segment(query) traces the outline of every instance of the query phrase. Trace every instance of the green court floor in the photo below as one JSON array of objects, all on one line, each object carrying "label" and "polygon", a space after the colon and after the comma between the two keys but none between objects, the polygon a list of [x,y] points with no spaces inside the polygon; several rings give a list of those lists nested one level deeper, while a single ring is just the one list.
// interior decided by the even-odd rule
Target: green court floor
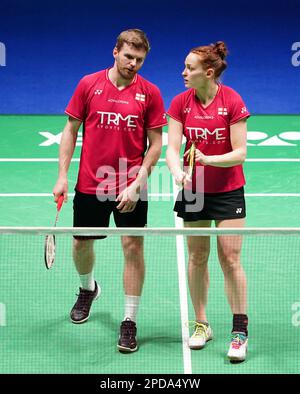
[{"label": "green court floor", "polygon": [[[207,373],[300,373],[300,321],[297,317],[300,309],[299,273],[300,237],[260,237],[248,236],[244,237],[243,264],[248,277],[249,299],[249,354],[245,363],[232,365],[226,359],[232,317],[223,291],[223,280],[217,257],[214,236],[209,264],[211,277],[208,314],[215,336],[204,350],[189,352],[182,336],[182,329],[187,323],[181,316],[182,288],[183,277],[178,274],[177,238],[173,237],[145,237],[146,279],[138,317],[139,352],[128,355],[119,354],[116,348],[119,325],[123,317],[123,299],[122,278],[123,260],[119,237],[111,237],[96,243],[97,264],[95,274],[102,288],[102,295],[94,304],[90,320],[85,324],[77,326],[69,323],[68,314],[75,300],[79,284],[72,261],[71,248],[72,238],[67,236],[58,236],[58,252],[55,268],[47,272],[43,264],[43,236],[0,235],[0,348],[1,354],[0,373],[94,373],[101,374],[118,373],[122,374],[139,373]],[[0,148],[0,199],[1,215],[0,226],[52,226],[55,215],[55,208],[51,194],[57,176],[59,136],[65,122],[65,116],[12,116],[0,116],[1,143]],[[247,227],[299,227],[300,191],[300,116],[252,116],[248,122],[248,156],[245,164],[247,212]],[[171,178],[166,170],[164,145],[162,157],[149,183],[149,212],[148,227],[176,227],[175,219],[172,211],[174,195]],[[80,137],[70,169],[69,186],[72,194],[76,180],[81,141]],[[58,226],[72,226],[72,195],[62,209]],[[188,292],[188,320],[194,319]],[[164,174],[163,179],[159,179],[159,174]]]}]

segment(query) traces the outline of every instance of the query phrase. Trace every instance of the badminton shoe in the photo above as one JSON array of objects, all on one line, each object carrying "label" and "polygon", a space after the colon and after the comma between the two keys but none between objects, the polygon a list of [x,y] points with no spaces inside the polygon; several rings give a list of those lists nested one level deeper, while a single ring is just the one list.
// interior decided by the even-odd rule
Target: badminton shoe
[{"label": "badminton shoe", "polygon": [[78,298],[71,311],[70,316],[72,322],[76,324],[84,323],[84,322],[88,320],[90,313],[90,309],[93,301],[97,299],[100,295],[101,290],[96,281],[95,282],[95,289],[92,291],[84,289],[80,287],[79,289],[79,293]]},{"label": "badminton shoe", "polygon": [[202,349],[209,340],[213,339],[213,333],[211,327],[205,323],[195,322],[195,326],[193,335],[189,338],[189,347],[192,349]]},{"label": "badminton shoe", "polygon": [[245,361],[246,357],[248,344],[248,340],[247,336],[243,333],[239,332],[232,332],[232,336],[230,345],[229,350],[227,355],[230,361],[237,362]]},{"label": "badminton shoe", "polygon": [[121,352],[127,353],[136,351],[138,349],[136,337],[137,330],[135,322],[127,318],[126,320],[122,321],[120,328],[120,332],[118,344],[118,350]]}]

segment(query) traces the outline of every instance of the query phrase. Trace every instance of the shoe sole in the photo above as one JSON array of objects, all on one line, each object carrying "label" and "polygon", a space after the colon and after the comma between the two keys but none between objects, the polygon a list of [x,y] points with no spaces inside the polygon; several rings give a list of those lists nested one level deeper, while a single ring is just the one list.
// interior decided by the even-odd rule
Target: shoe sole
[{"label": "shoe sole", "polygon": [[242,362],[246,360],[246,356],[243,358],[231,356],[227,356],[230,362],[235,363]]},{"label": "shoe sole", "polygon": [[236,364],[234,363],[240,363],[245,361],[246,360],[246,356],[245,358],[229,357],[228,356],[230,363]]},{"label": "shoe sole", "polygon": [[134,352],[138,350],[138,346],[137,346],[133,349],[125,347],[118,345],[117,344],[118,350],[122,353],[130,353]]},{"label": "shoe sole", "polygon": [[229,360],[231,364],[237,364],[241,363],[245,361],[245,359],[231,359]]},{"label": "shoe sole", "polygon": [[90,315],[87,315],[89,316],[85,318],[85,319],[77,321],[73,320],[72,319],[71,317],[70,319],[73,324],[81,324],[85,322],[89,319]]},{"label": "shoe sole", "polygon": [[[85,322],[89,319],[90,315],[90,313],[86,318],[78,321],[72,320],[71,316],[70,319],[73,324],[81,324]],[[101,288],[99,291],[99,285],[98,287],[98,291],[94,299],[93,298],[93,302],[97,300],[100,297],[101,293]]]},{"label": "shoe sole", "polygon": [[208,342],[214,338],[212,337],[210,337],[210,338],[206,340],[205,344],[202,346],[190,346],[189,344],[189,348],[193,350],[200,350],[204,348],[207,342]]}]

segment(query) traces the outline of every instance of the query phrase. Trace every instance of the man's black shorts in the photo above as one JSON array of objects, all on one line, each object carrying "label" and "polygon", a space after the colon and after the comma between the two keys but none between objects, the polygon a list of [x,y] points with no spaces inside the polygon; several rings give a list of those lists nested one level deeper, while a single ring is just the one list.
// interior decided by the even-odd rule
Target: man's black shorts
[{"label": "man's black shorts", "polygon": [[[173,211],[177,212],[177,216],[181,217],[185,221],[212,220],[221,220],[242,218],[246,218],[246,210],[244,194],[244,188],[242,187],[232,191],[220,193],[205,193],[201,195],[199,194],[194,197],[194,203],[191,197],[182,191],[179,192]],[[196,201],[198,204],[200,209],[193,209],[193,206],[197,208]]]},{"label": "man's black shorts", "polygon": [[[73,202],[73,227],[108,227],[111,213],[113,213],[115,223],[117,227],[145,227],[147,223],[147,219],[148,201],[143,201],[139,199],[133,212],[125,213],[120,213],[116,206],[120,203],[118,202],[108,200],[104,201],[99,201],[96,195],[85,194],[75,190],[75,194]],[[105,236],[73,236],[77,239],[101,239],[106,238]]]}]

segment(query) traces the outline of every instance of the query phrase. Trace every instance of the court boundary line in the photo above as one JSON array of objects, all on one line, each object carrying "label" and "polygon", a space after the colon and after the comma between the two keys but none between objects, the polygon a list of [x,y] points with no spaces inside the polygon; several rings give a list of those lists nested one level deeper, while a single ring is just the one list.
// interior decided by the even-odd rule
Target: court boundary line
[{"label": "court boundary line", "polygon": [[[53,197],[53,193],[0,193],[0,198],[7,197],[7,198],[12,197]],[[245,193],[245,197],[299,197],[300,193]],[[172,197],[175,195],[172,193],[150,193],[149,192],[148,197]],[[74,193],[68,193],[68,197],[72,197],[76,194]]]},{"label": "court boundary line", "polygon": [[[59,158],[0,158],[0,162],[59,162]],[[248,158],[244,161],[247,162],[300,162],[300,159],[296,158]],[[81,158],[73,158],[72,157],[71,162],[79,162]],[[161,158],[157,161],[160,162],[166,162],[166,158]]]},{"label": "court boundary line", "polygon": [[[188,347],[189,329],[187,325],[189,321],[188,314],[187,286],[185,257],[184,248],[184,240],[183,235],[177,235],[176,237],[177,267],[180,304],[181,326],[182,344],[183,358],[184,370],[184,374],[192,374],[192,368],[191,351],[189,347]],[[178,218],[176,213],[174,211],[174,215],[175,225],[176,229],[183,229],[183,223],[182,219]],[[175,182],[173,178],[173,194],[172,192],[174,203],[177,197]]]}]

